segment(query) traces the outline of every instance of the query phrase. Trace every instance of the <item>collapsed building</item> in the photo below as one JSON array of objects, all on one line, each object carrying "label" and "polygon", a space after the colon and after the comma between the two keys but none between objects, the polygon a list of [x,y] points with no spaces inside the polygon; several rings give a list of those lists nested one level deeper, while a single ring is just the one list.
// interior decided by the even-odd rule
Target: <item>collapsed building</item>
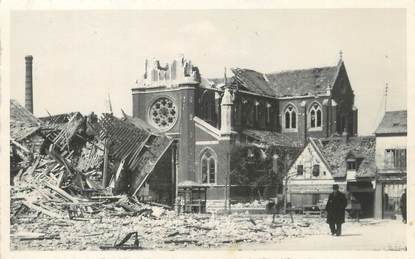
[{"label": "collapsed building", "polygon": [[[47,177],[51,177],[51,172],[57,167],[62,169],[52,177],[57,177],[56,187],[61,188],[71,194],[82,194],[86,195],[93,190],[97,191],[110,187],[112,194],[126,193],[132,195],[136,194],[140,190],[140,197],[159,201],[171,205],[173,201],[172,186],[170,175],[160,175],[170,171],[172,139],[158,132],[138,119],[131,118],[125,115],[121,120],[110,114],[104,114],[99,118],[93,114],[84,116],[77,112],[71,114],[39,119],[35,117],[13,99],[10,103],[11,151],[11,168],[12,182],[16,176],[19,180],[39,165],[51,158],[56,162],[46,167],[42,173]],[[149,176],[153,174],[160,177],[155,178]],[[163,182],[157,181],[162,178]]]}]

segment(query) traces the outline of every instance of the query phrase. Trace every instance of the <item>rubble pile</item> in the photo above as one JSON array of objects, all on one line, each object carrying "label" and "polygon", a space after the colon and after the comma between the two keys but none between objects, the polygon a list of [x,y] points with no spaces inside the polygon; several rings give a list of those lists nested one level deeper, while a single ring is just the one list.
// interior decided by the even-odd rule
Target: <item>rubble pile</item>
[{"label": "rubble pile", "polygon": [[265,209],[265,207],[268,201],[266,201],[254,200],[254,201],[242,203],[238,203],[232,204],[232,208],[238,208],[236,209],[245,208],[252,208]]},{"label": "rubble pile", "polygon": [[[11,249],[96,249],[172,249],[190,247],[219,247],[242,242],[265,242],[315,233],[322,229],[316,224],[299,219],[294,222],[283,217],[272,222],[272,215],[218,214],[177,214],[170,206],[139,201],[136,194],[154,168],[157,162],[171,145],[172,139],[162,135],[149,128],[141,122],[126,116],[122,120],[105,113],[99,120],[95,115],[83,116],[79,113],[48,117],[38,120],[17,103],[13,102],[11,113],[11,123],[10,158],[11,180],[10,197]],[[263,206],[256,201],[252,206]],[[131,245],[130,238],[136,239]]]},{"label": "rubble pile", "polygon": [[[267,242],[312,234],[321,233],[321,223],[297,218],[293,224],[289,218],[279,217],[272,223],[272,215],[256,215],[237,214],[231,215],[209,214],[183,214],[177,215],[175,211],[159,206],[142,203],[132,196],[122,195],[113,195],[110,189],[97,188],[101,175],[97,168],[93,168],[86,173],[80,173],[76,176],[68,174],[66,166],[49,156],[38,155],[14,180],[14,184],[11,188],[11,243],[12,249],[88,249],[97,250],[101,247],[112,247],[124,237],[130,233],[136,232],[142,248],[147,249],[164,249],[221,247],[236,243]],[[80,165],[67,164],[70,171]],[[60,159],[70,162],[71,154]],[[88,152],[84,151],[81,156]]]},{"label": "rubble pile", "polygon": [[[313,219],[296,219],[295,223],[291,223],[290,219],[286,217],[278,218],[273,224],[271,215],[259,216],[239,214],[231,215],[187,214],[176,215],[174,211],[158,207],[127,201],[129,199],[124,197],[116,201],[101,201],[97,214],[92,213],[84,218],[60,219],[43,214],[38,215],[34,213],[15,217],[12,221],[11,231],[12,249],[53,249],[98,250],[103,246],[113,246],[129,233],[137,232],[142,249],[172,249],[195,248],[225,247],[231,244],[246,243],[261,243],[278,241],[284,239],[322,233],[321,221],[312,222]],[[99,205],[96,201],[93,205]]]}]

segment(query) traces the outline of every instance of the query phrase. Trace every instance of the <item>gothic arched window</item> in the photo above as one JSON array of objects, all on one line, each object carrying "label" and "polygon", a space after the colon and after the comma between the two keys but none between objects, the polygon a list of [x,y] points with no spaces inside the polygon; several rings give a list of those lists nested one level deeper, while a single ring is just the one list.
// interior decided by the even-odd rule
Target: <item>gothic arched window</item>
[{"label": "gothic arched window", "polygon": [[309,122],[310,128],[321,128],[322,126],[322,111],[321,107],[318,103],[314,103],[311,107],[309,113]]},{"label": "gothic arched window", "polygon": [[290,104],[290,105],[287,106],[284,112],[285,129],[296,129],[297,127],[297,114],[296,110],[294,106]]},{"label": "gothic arched window", "polygon": [[216,183],[216,164],[217,158],[216,160],[216,155],[213,151],[213,150],[208,149],[203,152],[203,153],[201,157],[201,167],[202,183],[207,183],[212,184]]}]

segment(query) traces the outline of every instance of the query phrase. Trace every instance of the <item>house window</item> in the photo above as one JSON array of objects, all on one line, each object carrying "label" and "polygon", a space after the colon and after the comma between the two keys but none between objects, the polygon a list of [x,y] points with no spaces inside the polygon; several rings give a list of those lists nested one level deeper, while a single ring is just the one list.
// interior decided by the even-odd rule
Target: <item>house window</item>
[{"label": "house window", "polygon": [[310,123],[310,128],[321,128],[322,126],[322,114],[321,107],[319,104],[315,103],[311,106],[309,113]]},{"label": "house window", "polygon": [[356,160],[348,160],[347,163],[347,170],[354,170],[358,169],[356,167]]},{"label": "house window", "polygon": [[201,158],[201,167],[202,179],[202,183],[208,183],[212,184],[216,183],[216,156],[213,151],[208,149],[203,154]]},{"label": "house window", "polygon": [[314,177],[318,177],[320,173],[320,168],[319,164],[315,164],[314,166],[313,164],[313,171],[312,173]]},{"label": "house window", "polygon": [[285,122],[285,129],[296,129],[297,127],[296,123],[297,121],[297,117],[296,110],[293,105],[289,105],[285,110],[284,112]]},{"label": "house window", "polygon": [[406,169],[406,149],[386,149],[385,152],[385,168],[392,169]]},{"label": "house window", "polygon": [[303,165],[297,165],[297,175],[303,175]]}]

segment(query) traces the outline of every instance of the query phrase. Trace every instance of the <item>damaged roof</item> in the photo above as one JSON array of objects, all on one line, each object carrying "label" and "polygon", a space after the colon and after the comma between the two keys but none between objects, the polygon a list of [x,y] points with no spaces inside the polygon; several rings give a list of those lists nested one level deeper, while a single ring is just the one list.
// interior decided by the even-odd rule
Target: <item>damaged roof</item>
[{"label": "damaged roof", "polygon": [[241,133],[252,138],[256,140],[261,143],[276,145],[281,146],[294,147],[298,147],[302,146],[302,142],[298,136],[290,136],[276,132],[272,131],[256,130],[249,129],[245,129]]},{"label": "damaged roof", "polygon": [[28,137],[40,129],[41,121],[39,120],[31,113],[14,99],[10,99],[10,137],[15,140],[18,141],[22,140]]},{"label": "damaged roof", "polygon": [[122,120],[117,118],[110,114],[104,114],[100,119],[98,125],[101,139],[107,139],[110,143],[110,155],[120,161],[124,160],[126,166],[129,170],[131,179],[130,193],[135,194],[141,187],[145,181],[152,172],[155,166],[170,146],[173,141],[173,139],[163,134],[153,134],[152,132],[145,129],[142,124],[138,127],[135,120],[131,118]]},{"label": "damaged roof", "polygon": [[407,112],[406,110],[403,110],[399,111],[389,111],[385,113],[383,118],[381,122],[375,132],[375,134],[407,134]]},{"label": "damaged roof", "polygon": [[44,117],[39,117],[39,120],[43,121],[44,123],[51,124],[63,124],[69,122],[69,121],[77,112],[69,112],[71,113],[66,113],[53,115]]},{"label": "damaged roof", "polygon": [[146,131],[153,134],[157,135],[161,133],[160,131],[143,120],[137,117],[134,117],[127,115],[122,109],[123,119],[124,120],[132,124],[138,128]]},{"label": "damaged roof", "polygon": [[374,136],[364,136],[362,137],[349,137],[347,140],[343,137],[334,137],[323,139],[310,139],[312,143],[316,146],[329,166],[333,177],[345,177],[347,169],[346,159],[351,156],[355,156],[357,163],[357,168],[356,177],[374,177],[376,172],[375,153],[375,148],[376,140]]},{"label": "damaged roof", "polygon": [[336,80],[339,69],[343,64],[341,60],[337,66],[318,67],[309,69],[304,69],[278,72],[274,73],[262,73],[249,69],[236,68],[231,70],[235,75],[235,80],[239,82],[246,90],[257,93],[275,97],[300,96],[324,94],[326,93],[328,87],[332,87]]}]

